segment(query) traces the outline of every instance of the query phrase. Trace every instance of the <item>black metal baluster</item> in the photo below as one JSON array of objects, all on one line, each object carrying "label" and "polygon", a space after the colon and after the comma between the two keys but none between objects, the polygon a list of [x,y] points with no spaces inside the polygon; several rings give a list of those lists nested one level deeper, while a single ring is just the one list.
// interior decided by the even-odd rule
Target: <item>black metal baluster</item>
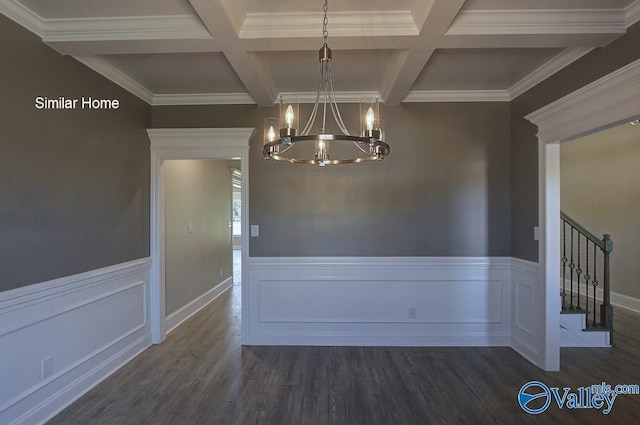
[{"label": "black metal baluster", "polygon": [[593,326],[597,328],[597,324],[596,301],[596,292],[598,284],[597,275],[597,251],[594,247],[594,259],[593,257],[594,262],[593,266],[594,270],[594,278],[592,283],[593,289]]},{"label": "black metal baluster", "polygon": [[576,270],[577,280],[577,305],[576,309],[581,311],[581,306],[580,302],[581,296],[581,292],[580,285],[582,272],[581,263],[581,238],[582,238],[580,234],[578,234],[577,253],[577,266]]},{"label": "black metal baluster", "polygon": [[563,220],[562,226],[563,238],[563,255],[561,260],[562,262],[562,310],[566,310],[566,267],[568,259],[566,253],[566,221]]},{"label": "black metal baluster", "polygon": [[[589,293],[589,284],[591,277],[589,273],[589,239],[586,239],[586,253],[585,255],[586,263],[584,280],[585,282],[585,306],[586,316],[585,314],[586,327],[590,326],[589,325],[589,317],[588,319],[589,311],[588,312],[589,304],[589,299],[588,301]],[[595,244],[594,249],[595,251]]]},{"label": "black metal baluster", "polygon": [[574,309],[573,302],[573,281],[575,264],[574,261],[574,228],[575,227],[571,226],[570,252],[571,257],[569,265],[570,273],[570,304],[569,309],[572,310]]}]

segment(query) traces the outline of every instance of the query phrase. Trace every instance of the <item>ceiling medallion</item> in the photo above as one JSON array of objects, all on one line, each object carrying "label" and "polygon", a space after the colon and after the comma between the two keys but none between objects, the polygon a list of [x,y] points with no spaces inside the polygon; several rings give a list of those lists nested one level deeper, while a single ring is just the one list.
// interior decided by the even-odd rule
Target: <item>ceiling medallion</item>
[{"label": "ceiling medallion", "polygon": [[[264,119],[264,141],[263,154],[266,159],[321,166],[381,160],[390,153],[389,145],[383,141],[384,135],[382,121],[380,117],[379,98],[374,96],[360,101],[360,135],[353,135],[349,133],[340,113],[333,88],[332,67],[332,52],[327,43],[328,34],[327,27],[328,21],[327,16],[328,6],[325,0],[324,5],[323,35],[324,43],[319,51],[320,73],[320,81],[315,102],[308,120],[303,129],[298,132],[299,105],[297,99],[280,96],[279,109],[279,118],[269,117]],[[331,158],[329,145],[336,142],[354,145],[354,155],[343,158]],[[315,144],[315,156],[311,157],[294,157],[286,153],[297,144],[311,144]],[[326,128],[329,109],[340,133],[333,133]],[[322,123],[316,135],[311,133],[317,119],[319,110],[321,110]]]}]

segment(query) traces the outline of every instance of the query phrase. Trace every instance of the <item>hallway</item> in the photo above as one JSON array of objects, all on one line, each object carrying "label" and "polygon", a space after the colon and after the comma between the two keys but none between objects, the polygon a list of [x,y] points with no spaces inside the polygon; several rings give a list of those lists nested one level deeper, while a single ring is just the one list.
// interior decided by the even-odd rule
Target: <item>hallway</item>
[{"label": "hallway", "polygon": [[610,384],[635,384],[640,382],[640,315],[626,312],[616,312],[616,347],[612,349],[562,349],[562,372],[546,374],[508,347],[483,348],[321,347],[241,347],[240,342],[240,287],[236,285],[168,336],[164,344],[150,348],[50,421],[48,425],[136,424],[160,425],[193,424],[271,424],[275,425],[304,424],[384,425],[465,424],[625,424],[640,423],[640,395],[619,395],[610,414],[605,417],[601,411],[560,409],[553,403],[546,412],[534,417],[522,411],[517,402],[519,387],[531,380],[538,380],[550,386],[578,388],[605,381]]}]

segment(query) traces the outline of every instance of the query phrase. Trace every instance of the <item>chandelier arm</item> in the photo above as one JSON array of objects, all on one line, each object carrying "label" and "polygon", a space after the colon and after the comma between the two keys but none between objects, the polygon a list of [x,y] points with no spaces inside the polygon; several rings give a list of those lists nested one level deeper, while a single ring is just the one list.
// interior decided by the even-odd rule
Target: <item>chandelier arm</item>
[{"label": "chandelier arm", "polygon": [[317,114],[318,108],[318,100],[317,100],[313,108],[310,116],[307,123],[304,128],[301,134],[301,135],[305,136],[308,135],[311,129],[315,122]]},{"label": "chandelier arm", "polygon": [[308,135],[313,126],[315,122],[316,117],[319,104],[320,96],[323,86],[323,67],[321,63],[320,71],[320,75],[318,89],[316,96],[316,100],[315,100],[313,109],[309,118],[301,134],[304,135]]},{"label": "chandelier arm", "polygon": [[327,130],[326,125],[327,105],[327,101],[331,99],[328,92],[328,83],[330,76],[330,62],[322,62],[323,74],[323,112],[322,131],[324,134]]},{"label": "chandelier arm", "polygon": [[[296,142],[292,142],[291,144],[279,152],[278,154],[281,155],[285,153],[289,150],[295,146]],[[282,146],[281,144],[280,146]]]},{"label": "chandelier arm", "polygon": [[329,77],[329,86],[332,105],[332,111],[334,118],[340,129],[345,136],[350,134],[341,116],[337,103],[335,96],[335,92],[333,86],[332,66],[329,63],[329,71],[328,69]]},{"label": "chandelier arm", "polygon": [[365,154],[367,155],[371,155],[371,152],[366,150],[362,148],[361,143],[362,142],[358,142],[354,141],[353,144],[361,151]]}]

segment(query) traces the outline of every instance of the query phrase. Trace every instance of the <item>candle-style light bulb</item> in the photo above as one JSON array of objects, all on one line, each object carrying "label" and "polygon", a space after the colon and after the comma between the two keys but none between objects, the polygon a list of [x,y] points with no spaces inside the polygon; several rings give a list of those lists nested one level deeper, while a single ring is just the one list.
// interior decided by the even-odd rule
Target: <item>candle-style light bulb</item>
[{"label": "candle-style light bulb", "polygon": [[292,105],[289,105],[287,108],[285,115],[285,119],[287,126],[287,128],[291,128],[293,124],[294,116]]},{"label": "candle-style light bulb", "polygon": [[270,126],[269,131],[268,129],[267,137],[269,141],[269,142],[273,142],[275,139],[275,131],[273,127],[274,126]]},{"label": "candle-style light bulb", "polygon": [[374,112],[372,108],[373,107],[370,107],[366,115],[366,127],[368,131],[372,131],[375,118]]}]

